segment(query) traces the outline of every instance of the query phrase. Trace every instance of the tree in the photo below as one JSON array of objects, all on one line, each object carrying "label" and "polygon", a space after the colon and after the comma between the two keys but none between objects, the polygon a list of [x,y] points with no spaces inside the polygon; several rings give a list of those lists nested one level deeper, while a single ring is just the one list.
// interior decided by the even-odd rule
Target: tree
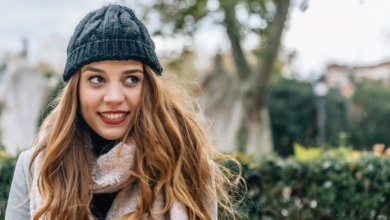
[{"label": "tree", "polygon": [[384,144],[387,148],[390,144],[388,137],[390,130],[390,125],[389,121],[390,115],[390,106],[389,102],[390,98],[390,90],[388,86],[383,86],[378,82],[366,80],[365,82],[356,84],[356,90],[351,101],[350,111],[352,128],[350,132],[350,137],[348,141],[356,149],[363,150],[361,149],[371,150],[374,144]]},{"label": "tree", "polygon": [[[215,0],[157,0],[144,7],[144,20],[148,21],[149,15],[157,12],[161,21],[161,26],[155,31],[154,35],[187,36],[192,36],[195,31],[199,29],[201,22],[207,18],[213,20],[214,24],[224,26],[231,45],[231,50],[236,69],[234,75],[224,74],[227,77],[233,77],[233,81],[237,81],[238,85],[227,89],[237,88],[233,97],[241,103],[242,113],[240,114],[240,122],[235,130],[236,135],[240,129],[242,137],[247,153],[254,153],[258,156],[265,153],[272,151],[272,142],[264,142],[265,138],[271,140],[269,124],[267,124],[268,112],[264,104],[269,80],[276,59],[279,51],[281,38],[287,17],[290,5],[290,0],[225,0],[221,1]],[[262,42],[257,49],[253,50],[253,54],[257,57],[257,61],[255,65],[250,65],[240,42],[250,34],[254,34],[261,38]],[[249,19],[237,19],[239,13],[246,15]],[[306,6],[308,1],[304,1],[301,5],[303,10]],[[254,20],[258,22],[255,25],[248,20]],[[214,112],[214,114],[226,114],[223,112]],[[205,88],[205,90],[215,90],[215,88]],[[215,70],[209,74],[217,74]],[[215,85],[215,83],[208,83],[208,85]],[[214,77],[216,81],[220,79]],[[232,104],[237,102],[230,101]]]},{"label": "tree", "polygon": [[[273,141],[275,146],[275,150],[279,155],[286,156],[293,154],[293,144],[297,143],[306,147],[311,147],[316,146],[317,142],[316,138],[318,130],[317,121],[317,110],[316,101],[317,97],[313,94],[312,84],[305,82],[298,82],[294,80],[280,79],[276,82],[270,83],[267,99],[273,101],[268,101],[267,105],[269,109],[272,120],[271,124],[273,136]],[[339,89],[331,88],[328,94],[325,98],[326,106],[326,143],[334,147],[345,146],[346,142],[342,139],[350,132],[350,122],[348,114],[348,100],[340,94]]]}]

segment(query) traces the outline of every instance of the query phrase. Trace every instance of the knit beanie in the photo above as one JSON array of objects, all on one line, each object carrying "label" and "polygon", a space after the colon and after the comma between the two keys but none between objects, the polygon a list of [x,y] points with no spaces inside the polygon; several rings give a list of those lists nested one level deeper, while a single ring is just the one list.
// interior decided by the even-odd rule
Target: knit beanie
[{"label": "knit beanie", "polygon": [[142,22],[138,20],[132,10],[126,7],[118,5],[108,5],[89,13],[77,26],[73,35],[70,40],[67,50],[67,59],[65,69],[62,78],[66,83],[75,72],[83,66],[90,63],[108,60],[135,60],[149,66],[156,74],[161,75],[163,70],[155,52],[155,46],[146,28]]}]

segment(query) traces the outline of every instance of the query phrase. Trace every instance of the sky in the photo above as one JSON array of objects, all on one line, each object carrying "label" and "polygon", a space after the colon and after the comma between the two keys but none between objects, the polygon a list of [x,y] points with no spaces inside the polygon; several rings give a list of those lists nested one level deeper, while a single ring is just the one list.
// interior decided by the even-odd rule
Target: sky
[{"label": "sky", "polygon": [[[318,75],[324,72],[327,65],[335,63],[352,66],[373,65],[383,62],[390,61],[390,14],[388,10],[390,6],[390,0],[311,0],[308,9],[303,12],[296,7],[291,8],[282,41],[286,51],[297,51],[297,56],[293,64],[294,70],[299,73],[301,78],[308,78],[314,74]],[[66,58],[66,46],[78,22],[89,12],[109,3],[121,2],[111,0],[0,0],[0,56],[7,51],[15,53],[22,49],[21,37],[26,37],[29,42],[29,62],[34,63],[43,59],[53,63],[63,63]],[[202,50],[197,50],[198,55],[194,65],[200,67],[207,62],[208,58],[214,55],[218,49],[229,50],[229,43],[224,28],[211,25],[206,23],[195,35],[194,42]],[[181,45],[176,42],[178,41],[154,37],[157,53],[161,54],[168,50],[179,50]],[[244,47],[249,49],[258,43],[258,38],[251,36],[243,42]],[[210,0],[210,7],[216,7],[215,0]],[[147,28],[153,29],[153,25]]]},{"label": "sky", "polygon": [[296,61],[296,66],[298,70],[303,76],[307,76],[313,73],[320,74],[324,71],[327,65],[335,63],[343,65],[354,66],[374,65],[383,62],[390,61],[390,14],[388,9],[390,9],[390,1],[386,0],[312,0],[307,10],[302,13],[296,6],[290,14],[290,19],[287,25],[287,29],[283,38],[284,45],[291,50],[296,50],[298,54]]}]

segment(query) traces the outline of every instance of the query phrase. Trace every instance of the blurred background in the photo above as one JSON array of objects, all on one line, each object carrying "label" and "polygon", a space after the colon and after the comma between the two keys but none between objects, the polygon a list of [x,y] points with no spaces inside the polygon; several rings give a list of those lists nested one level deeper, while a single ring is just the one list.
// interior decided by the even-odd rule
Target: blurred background
[{"label": "blurred background", "polygon": [[[211,142],[221,151],[234,154],[243,164],[246,180],[250,184],[245,208],[237,208],[237,216],[241,213],[249,219],[368,219],[387,219],[390,196],[385,193],[390,189],[390,163],[387,158],[390,139],[390,1],[386,0],[160,0],[76,0],[59,1],[37,0],[0,0],[0,143],[2,147],[0,156],[0,186],[1,211],[5,209],[9,184],[18,153],[30,147],[41,121],[48,112],[47,105],[64,85],[60,79],[66,60],[66,47],[76,25],[88,13],[110,3],[128,6],[144,21],[156,45],[156,50],[166,72],[175,73],[179,80],[196,82],[199,86],[190,85],[188,89],[203,107],[202,113],[210,119],[208,134]],[[12,172],[5,173],[7,165]]]}]

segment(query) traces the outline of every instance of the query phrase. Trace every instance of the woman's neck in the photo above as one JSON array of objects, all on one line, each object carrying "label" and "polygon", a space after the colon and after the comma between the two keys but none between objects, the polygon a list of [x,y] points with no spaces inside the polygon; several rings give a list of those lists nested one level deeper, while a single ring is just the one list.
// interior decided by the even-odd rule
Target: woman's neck
[{"label": "woman's neck", "polygon": [[110,151],[120,140],[109,140],[102,137],[91,128],[86,122],[82,116],[81,112],[77,110],[77,116],[79,119],[78,123],[82,130],[88,130],[89,134],[90,134],[92,149],[93,154],[96,158]]},{"label": "woman's neck", "polygon": [[98,134],[91,128],[88,125],[89,131],[91,139],[92,149],[95,156],[98,157],[109,152],[118,142],[119,144],[119,140],[109,140],[102,137]]}]

